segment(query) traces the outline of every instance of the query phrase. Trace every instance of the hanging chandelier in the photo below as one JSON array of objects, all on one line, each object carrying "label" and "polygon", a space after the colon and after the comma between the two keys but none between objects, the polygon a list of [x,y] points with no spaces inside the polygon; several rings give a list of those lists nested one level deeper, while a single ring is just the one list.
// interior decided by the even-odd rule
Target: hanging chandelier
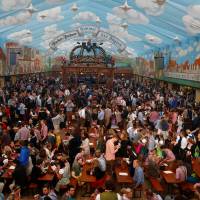
[{"label": "hanging chandelier", "polygon": [[155,0],[154,2],[160,6],[163,6],[166,2],[166,0]]},{"label": "hanging chandelier", "polygon": [[130,11],[128,10],[132,9],[132,7],[128,5],[128,4],[127,0],[126,0],[124,4],[118,7],[121,9],[125,12]]}]

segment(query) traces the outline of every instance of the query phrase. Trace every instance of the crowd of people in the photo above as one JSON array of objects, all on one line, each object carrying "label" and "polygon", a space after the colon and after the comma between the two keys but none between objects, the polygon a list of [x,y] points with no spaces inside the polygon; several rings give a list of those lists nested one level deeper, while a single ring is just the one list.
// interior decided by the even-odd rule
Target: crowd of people
[{"label": "crowd of people", "polygon": [[[163,181],[160,172],[165,166],[173,166],[176,160],[176,179],[180,181],[194,183],[194,193],[188,193],[176,185],[170,194],[157,194],[149,187],[144,190],[144,195],[147,200],[176,199],[200,199],[200,179],[192,169],[192,161],[200,157],[200,106],[195,100],[194,95],[191,91],[173,90],[150,81],[138,82],[134,80],[128,80],[124,78],[114,80],[112,88],[107,87],[105,83],[101,85],[80,83],[75,85],[69,83],[64,84],[61,79],[57,78],[33,75],[19,80],[14,84],[9,84],[0,90],[0,139],[1,145],[0,160],[1,176],[6,170],[11,160],[15,165],[11,180],[1,179],[2,191],[1,195],[13,191],[15,187],[20,187],[22,196],[25,195],[28,185],[34,183],[38,185],[34,199],[49,199],[54,200],[59,199],[63,185],[66,186],[62,199],[67,200],[76,199],[77,190],[85,185],[81,180],[82,170],[89,157],[93,167],[92,174],[97,180],[91,184],[90,199],[100,200],[117,199],[130,200],[135,189],[145,184],[149,177],[153,177]],[[120,164],[120,160],[126,160],[129,170],[133,180],[133,184],[116,192],[114,187],[116,182],[115,166]],[[48,186],[37,179],[50,169],[55,176]],[[72,179],[77,181],[77,186],[72,184]],[[95,146],[91,145],[91,140],[95,141]]]}]

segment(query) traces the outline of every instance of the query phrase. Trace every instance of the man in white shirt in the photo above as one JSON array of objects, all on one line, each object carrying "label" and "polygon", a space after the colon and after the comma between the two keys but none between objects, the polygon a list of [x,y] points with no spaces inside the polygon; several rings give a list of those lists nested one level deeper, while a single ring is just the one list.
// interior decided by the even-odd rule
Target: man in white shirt
[{"label": "man in white shirt", "polygon": [[132,126],[128,128],[127,131],[129,138],[130,141],[135,141],[139,139],[139,136],[138,129],[133,127],[134,126]]}]

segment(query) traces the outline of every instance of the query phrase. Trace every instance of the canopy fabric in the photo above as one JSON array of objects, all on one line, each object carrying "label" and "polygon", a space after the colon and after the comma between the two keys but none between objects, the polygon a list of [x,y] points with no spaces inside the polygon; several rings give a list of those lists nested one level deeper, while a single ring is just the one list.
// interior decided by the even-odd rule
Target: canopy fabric
[{"label": "canopy fabric", "polygon": [[[192,40],[192,44],[199,41],[200,25],[200,4],[199,0],[132,0],[125,1],[121,0],[35,0],[0,0],[0,45],[7,41],[15,41],[21,44],[37,48],[41,50],[48,50],[50,41],[55,37],[67,31],[72,30],[81,25],[85,24],[89,24],[101,27],[101,29],[106,31],[120,38],[127,46],[126,51],[133,57],[149,52],[170,47],[182,43],[188,45]],[[60,46],[58,52],[70,51],[77,41],[71,40],[66,42]],[[116,54],[122,54],[114,50],[115,46],[110,42],[106,42],[103,45],[107,50]],[[88,39],[86,35],[78,40]],[[192,52],[191,48],[188,52]]]}]

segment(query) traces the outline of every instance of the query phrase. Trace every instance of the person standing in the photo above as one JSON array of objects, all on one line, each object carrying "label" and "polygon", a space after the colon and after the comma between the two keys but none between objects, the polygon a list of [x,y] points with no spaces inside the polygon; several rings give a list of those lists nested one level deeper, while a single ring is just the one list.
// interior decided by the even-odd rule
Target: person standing
[{"label": "person standing", "polygon": [[115,159],[115,155],[118,150],[119,150],[120,146],[120,144],[115,145],[117,141],[117,138],[114,134],[111,139],[109,139],[106,143],[106,148],[105,157],[107,162],[108,168],[110,171],[112,173],[114,165]]},{"label": "person standing", "polygon": [[41,131],[40,129],[41,135],[41,140],[44,141],[47,139],[48,133],[48,128],[44,120],[41,120]]},{"label": "person standing", "polygon": [[134,184],[134,188],[138,188],[137,187],[144,184],[144,173],[142,167],[140,165],[139,160],[134,160],[133,162],[133,166],[135,170],[133,178]]},{"label": "person standing", "polygon": [[14,139],[15,141],[18,140],[23,141],[27,141],[28,140],[30,136],[30,132],[28,128],[26,126],[24,122],[23,123],[21,126],[21,127],[16,134]]}]

